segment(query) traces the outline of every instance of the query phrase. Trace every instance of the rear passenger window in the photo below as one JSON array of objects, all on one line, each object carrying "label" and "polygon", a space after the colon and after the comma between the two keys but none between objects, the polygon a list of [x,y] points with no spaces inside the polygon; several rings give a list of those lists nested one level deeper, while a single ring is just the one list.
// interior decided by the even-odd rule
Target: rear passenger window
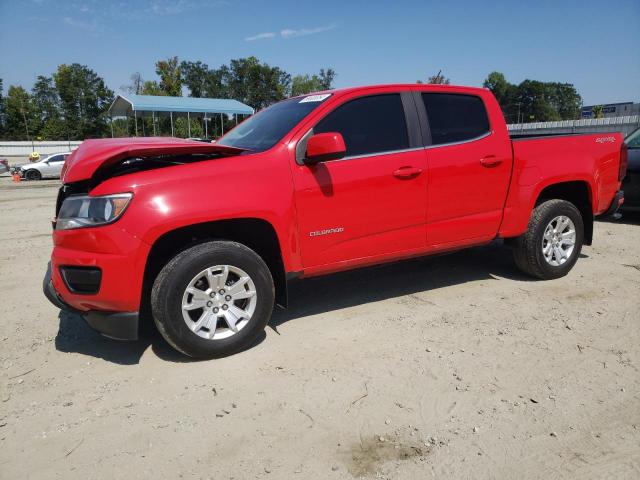
[{"label": "rear passenger window", "polygon": [[314,134],[332,132],[338,132],[342,134],[347,149],[346,155],[351,156],[378,153],[406,149],[409,145],[406,122],[400,94],[386,94],[359,98],[348,102],[340,106],[330,113],[315,126],[313,130]]},{"label": "rear passenger window", "polygon": [[432,139],[434,145],[470,140],[489,132],[490,128],[486,110],[483,102],[478,96],[469,95],[432,93],[423,93],[422,97],[427,113]]}]

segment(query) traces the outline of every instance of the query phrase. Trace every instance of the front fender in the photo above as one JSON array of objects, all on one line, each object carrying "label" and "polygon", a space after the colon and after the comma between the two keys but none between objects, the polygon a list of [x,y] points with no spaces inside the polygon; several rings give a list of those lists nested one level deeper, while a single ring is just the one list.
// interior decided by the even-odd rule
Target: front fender
[{"label": "front fender", "polygon": [[300,263],[291,174],[286,161],[278,161],[280,157],[255,154],[239,157],[217,159],[147,171],[107,180],[94,189],[90,194],[97,195],[129,191],[133,193],[133,198],[127,210],[118,222],[119,226],[150,246],[167,233],[184,227],[224,220],[254,218],[270,223],[275,231],[282,249],[282,258],[287,270],[299,270]]}]

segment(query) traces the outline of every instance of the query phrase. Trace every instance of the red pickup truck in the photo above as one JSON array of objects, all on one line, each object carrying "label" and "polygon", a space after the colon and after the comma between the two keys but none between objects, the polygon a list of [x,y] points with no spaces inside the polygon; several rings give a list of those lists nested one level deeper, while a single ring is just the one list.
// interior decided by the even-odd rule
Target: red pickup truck
[{"label": "red pickup truck", "polygon": [[216,143],[208,144],[169,138],[127,138],[85,141],[66,161],[57,203],[52,257],[44,283],[45,294],[57,307],[80,312],[89,324],[109,338],[137,339],[139,318],[150,312],[160,332],[177,350],[194,357],[208,358],[231,354],[250,345],[269,321],[274,304],[287,306],[287,283],[295,279],[486,244],[499,237],[513,249],[516,267],[540,280],[565,276],[575,264],[583,244],[591,245],[594,216],[612,214],[623,201],[620,185],[626,170],[626,148],[619,133],[510,138],[500,107],[488,89],[414,84],[363,87],[323,92],[283,100],[247,119]]}]

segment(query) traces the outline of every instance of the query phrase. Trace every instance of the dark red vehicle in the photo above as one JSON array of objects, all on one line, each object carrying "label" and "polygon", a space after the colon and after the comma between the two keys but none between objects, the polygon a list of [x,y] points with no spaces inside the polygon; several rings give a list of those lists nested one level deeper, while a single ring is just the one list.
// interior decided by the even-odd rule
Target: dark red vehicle
[{"label": "dark red vehicle", "polygon": [[613,213],[623,200],[619,188],[627,165],[621,134],[602,134],[510,139],[500,107],[489,90],[441,85],[390,85],[330,91],[288,99],[257,113],[214,144],[163,138],[87,140],[67,159],[57,204],[52,259],[44,284],[46,295],[56,306],[80,312],[90,325],[110,338],[137,339],[140,312],[150,311],[162,335],[179,351],[197,358],[231,354],[249,345],[269,321],[274,303],[287,306],[287,283],[294,279],[485,244],[497,238],[507,239],[519,268],[536,278],[551,279],[566,275],[575,264],[583,244],[591,245],[594,216]]}]

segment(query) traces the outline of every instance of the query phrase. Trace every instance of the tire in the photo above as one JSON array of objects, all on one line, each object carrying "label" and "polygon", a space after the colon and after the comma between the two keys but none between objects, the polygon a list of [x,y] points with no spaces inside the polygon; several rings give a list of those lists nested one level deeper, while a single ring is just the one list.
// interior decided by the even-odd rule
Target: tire
[{"label": "tire", "polygon": [[40,172],[37,170],[31,169],[26,171],[24,175],[27,180],[41,180],[42,176]]},{"label": "tire", "polygon": [[[582,217],[578,209],[571,203],[564,200],[554,199],[545,201],[534,208],[529,222],[527,231],[521,236],[515,239],[513,251],[514,259],[517,266],[521,271],[531,276],[545,280],[563,277],[573,268],[579,256],[584,241],[584,226]],[[553,223],[557,218],[568,218],[574,226],[574,245],[570,252],[564,248],[568,245],[559,245],[560,255],[553,253],[550,261],[547,257],[549,250],[544,248],[551,246],[550,252],[554,252],[554,240],[549,240],[545,235],[547,228],[551,229],[550,236],[555,236],[553,232],[562,228],[564,224]],[[566,231],[567,235],[571,230],[571,224],[567,222]],[[554,230],[554,224],[559,228]],[[560,237],[559,241],[563,241]]]},{"label": "tire", "polygon": [[[156,326],[164,338],[177,350],[191,357],[206,359],[227,356],[250,347],[266,326],[271,316],[274,303],[274,283],[269,269],[260,256],[244,245],[229,241],[212,241],[194,246],[179,253],[165,265],[156,278],[151,291],[151,309]],[[227,316],[238,319],[233,331]],[[230,294],[244,298],[227,302]],[[192,308],[205,302],[203,308]],[[240,318],[239,310],[248,318]],[[183,302],[190,309],[183,311]],[[226,277],[224,287],[219,286]],[[206,311],[210,317],[203,317]],[[224,275],[226,265],[228,274]],[[225,291],[224,295],[218,292]],[[192,293],[187,292],[188,287]]]}]

